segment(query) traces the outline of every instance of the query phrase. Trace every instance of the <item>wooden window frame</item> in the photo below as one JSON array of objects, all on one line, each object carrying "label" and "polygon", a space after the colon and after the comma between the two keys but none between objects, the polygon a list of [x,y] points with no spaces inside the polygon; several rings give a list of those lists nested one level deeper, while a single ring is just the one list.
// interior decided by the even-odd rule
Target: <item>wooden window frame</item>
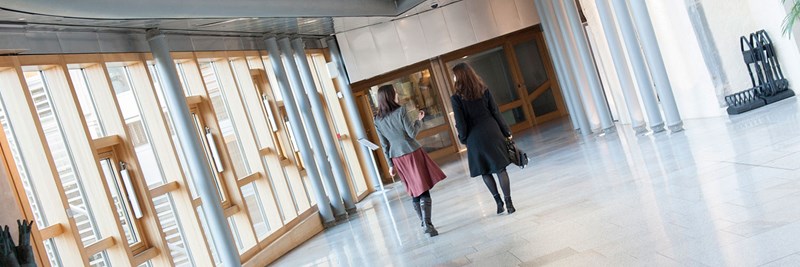
[{"label": "wooden window frame", "polygon": [[[112,169],[115,173],[115,180],[120,186],[120,194],[123,199],[123,205],[126,205],[128,210],[128,215],[131,219],[131,223],[134,225],[135,235],[137,235],[139,242],[132,244],[128,244],[132,254],[136,255],[150,248],[151,248],[146,237],[142,221],[145,218],[138,219],[134,216],[130,202],[132,201],[125,191],[124,188],[124,182],[120,176],[120,171],[116,163],[125,162],[117,156],[117,151],[122,143],[118,143],[110,146],[96,148],[97,154],[100,161],[109,159],[112,164]],[[137,198],[140,202],[144,196],[136,192],[136,188],[133,188]],[[129,175],[131,175],[132,181],[135,181],[134,176],[139,176],[140,174],[129,171]],[[143,204],[139,203],[141,210],[145,209]],[[107,185],[110,189],[111,189],[111,185]]]}]

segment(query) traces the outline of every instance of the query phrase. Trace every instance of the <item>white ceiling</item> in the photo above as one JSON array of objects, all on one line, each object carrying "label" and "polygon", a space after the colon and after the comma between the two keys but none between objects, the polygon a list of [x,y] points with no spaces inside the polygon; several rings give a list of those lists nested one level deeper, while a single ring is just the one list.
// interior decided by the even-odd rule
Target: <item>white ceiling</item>
[{"label": "white ceiling", "polygon": [[[391,18],[398,14],[408,14],[429,6],[420,4],[431,0],[228,0],[224,1],[212,0],[192,0],[190,4],[180,0],[73,0],[69,1],[57,0],[3,0],[0,4],[0,32],[12,29],[62,31],[129,32],[141,32],[149,28],[159,28],[166,32],[217,34],[221,35],[256,36],[267,34],[309,36],[328,36],[335,33],[333,17],[358,17],[369,20],[376,19]],[[452,1],[445,0],[440,2],[444,3]]]}]

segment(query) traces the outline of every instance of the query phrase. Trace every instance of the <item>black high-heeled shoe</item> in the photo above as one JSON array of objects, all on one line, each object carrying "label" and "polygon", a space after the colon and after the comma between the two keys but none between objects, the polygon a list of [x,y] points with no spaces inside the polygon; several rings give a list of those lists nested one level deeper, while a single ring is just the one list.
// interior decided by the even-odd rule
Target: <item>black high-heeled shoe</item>
[{"label": "black high-heeled shoe", "polygon": [[505,205],[507,206],[508,214],[513,214],[516,210],[514,206],[513,205],[512,200],[510,196],[506,196],[505,199]]},{"label": "black high-heeled shoe", "polygon": [[494,198],[496,202],[497,206],[497,214],[502,214],[505,210],[503,201],[499,195],[494,195]]}]

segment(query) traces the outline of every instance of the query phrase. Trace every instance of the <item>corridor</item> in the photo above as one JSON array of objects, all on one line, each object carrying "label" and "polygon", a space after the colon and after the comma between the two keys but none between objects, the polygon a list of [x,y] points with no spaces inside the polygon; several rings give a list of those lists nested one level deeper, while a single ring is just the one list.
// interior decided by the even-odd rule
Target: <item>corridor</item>
[{"label": "corridor", "polygon": [[481,180],[468,177],[465,155],[442,166],[449,177],[432,191],[434,206],[433,221],[441,235],[432,238],[424,236],[402,185],[397,183],[388,187],[385,194],[375,193],[358,205],[359,213],[348,221],[328,229],[274,262],[276,266],[645,266],[797,266],[800,262],[798,239],[800,233],[800,188],[800,120],[797,100],[791,99],[740,116],[686,120],[686,130],[678,133],[635,136],[628,127],[618,127],[618,132],[602,136],[583,137],[572,133],[569,121],[556,122],[517,135],[519,144],[531,157],[532,164],[524,169],[509,166],[516,214],[496,216],[494,202]]}]

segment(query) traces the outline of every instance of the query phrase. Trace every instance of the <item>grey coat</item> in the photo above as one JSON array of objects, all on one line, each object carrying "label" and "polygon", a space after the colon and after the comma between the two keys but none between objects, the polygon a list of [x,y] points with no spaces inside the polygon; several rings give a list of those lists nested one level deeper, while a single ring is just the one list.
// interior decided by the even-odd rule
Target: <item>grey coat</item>
[{"label": "grey coat", "polygon": [[375,119],[375,124],[383,151],[390,167],[393,167],[392,158],[399,157],[415,151],[422,146],[414,139],[420,130],[421,124],[419,120],[413,121],[407,116],[407,111],[405,107],[401,107],[384,117]]}]

